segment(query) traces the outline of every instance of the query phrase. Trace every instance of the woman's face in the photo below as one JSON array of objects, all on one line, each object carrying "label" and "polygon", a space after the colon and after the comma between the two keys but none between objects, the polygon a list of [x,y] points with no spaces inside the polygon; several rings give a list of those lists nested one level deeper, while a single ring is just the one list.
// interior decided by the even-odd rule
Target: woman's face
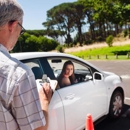
[{"label": "woman's face", "polygon": [[65,74],[69,76],[71,76],[73,73],[73,65],[67,65],[65,70]]}]

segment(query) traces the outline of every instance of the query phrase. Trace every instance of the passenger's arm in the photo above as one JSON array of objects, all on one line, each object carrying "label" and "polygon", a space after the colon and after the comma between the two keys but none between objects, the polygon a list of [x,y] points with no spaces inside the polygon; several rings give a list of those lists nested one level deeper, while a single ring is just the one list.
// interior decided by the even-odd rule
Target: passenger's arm
[{"label": "passenger's arm", "polygon": [[65,86],[71,85],[70,79],[68,78],[63,78],[62,80],[62,84]]}]

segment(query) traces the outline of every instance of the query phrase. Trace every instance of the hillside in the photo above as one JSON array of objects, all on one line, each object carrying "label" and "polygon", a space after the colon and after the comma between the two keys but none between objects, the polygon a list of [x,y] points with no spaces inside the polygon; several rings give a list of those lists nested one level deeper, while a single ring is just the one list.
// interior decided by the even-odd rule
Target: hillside
[{"label": "hillside", "polygon": [[[66,53],[73,52],[81,51],[89,49],[98,48],[105,47],[109,46],[104,42],[102,43],[95,43],[91,45],[85,45],[81,47],[79,45],[78,47],[66,48],[65,51]],[[120,46],[130,44],[130,39],[126,38],[128,39],[115,39],[113,43],[113,46]]]}]

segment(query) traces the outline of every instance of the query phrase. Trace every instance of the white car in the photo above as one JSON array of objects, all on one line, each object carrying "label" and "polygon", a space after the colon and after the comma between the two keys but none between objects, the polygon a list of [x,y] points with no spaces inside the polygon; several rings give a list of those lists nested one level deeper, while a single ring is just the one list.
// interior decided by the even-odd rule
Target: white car
[{"label": "white car", "polygon": [[49,106],[49,126],[48,130],[81,130],[85,128],[86,122],[86,117],[88,113],[92,115],[93,121],[95,122],[102,117],[109,115],[113,118],[117,118],[121,115],[124,103],[124,86],[121,77],[113,73],[103,71],[86,61],[78,57],[63,53],[51,52],[28,52],[26,53],[12,53],[11,55],[21,61],[25,64],[31,68],[34,73],[36,79],[42,79],[43,74],[45,74],[51,79],[57,79],[59,75],[61,72],[63,65],[65,61],[70,60],[74,63],[75,69],[75,75],[78,81],[77,83],[63,88],[58,88],[55,90]]}]

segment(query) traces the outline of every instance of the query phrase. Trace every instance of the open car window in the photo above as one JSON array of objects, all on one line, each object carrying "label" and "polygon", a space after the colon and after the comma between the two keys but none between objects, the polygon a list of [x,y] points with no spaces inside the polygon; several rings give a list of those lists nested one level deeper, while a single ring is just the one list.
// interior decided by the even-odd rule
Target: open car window
[{"label": "open car window", "polygon": [[47,59],[49,64],[50,64],[50,65],[52,69],[56,79],[58,79],[58,78],[61,73],[64,63],[69,60],[73,62],[74,66],[74,73],[76,78],[78,82],[77,83],[85,82],[91,79],[92,79],[92,77],[91,68],[90,68],[84,64],[80,62],[75,61],[77,60],[61,57],[54,57],[56,58],[52,57],[54,58],[49,58]]},{"label": "open car window", "polygon": [[54,58],[52,59],[48,59],[48,61],[51,67],[56,78],[58,78],[59,74],[60,75],[63,65],[67,60],[68,59]]}]

